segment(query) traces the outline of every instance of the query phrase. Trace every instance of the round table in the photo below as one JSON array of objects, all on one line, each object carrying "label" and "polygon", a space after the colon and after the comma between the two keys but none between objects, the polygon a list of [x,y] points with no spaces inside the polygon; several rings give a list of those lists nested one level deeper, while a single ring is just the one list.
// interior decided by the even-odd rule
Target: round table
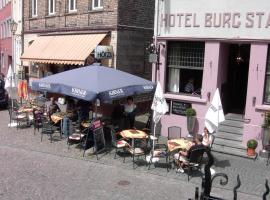
[{"label": "round table", "polygon": [[127,129],[129,130],[124,130],[120,132],[120,134],[123,138],[132,139],[143,139],[148,138],[148,135],[143,131],[139,130]]},{"label": "round table", "polygon": [[178,139],[172,139],[167,141],[168,149],[170,152],[174,151],[178,149],[180,150],[181,149],[186,151],[190,149],[192,145],[192,142],[186,139],[182,138]]}]

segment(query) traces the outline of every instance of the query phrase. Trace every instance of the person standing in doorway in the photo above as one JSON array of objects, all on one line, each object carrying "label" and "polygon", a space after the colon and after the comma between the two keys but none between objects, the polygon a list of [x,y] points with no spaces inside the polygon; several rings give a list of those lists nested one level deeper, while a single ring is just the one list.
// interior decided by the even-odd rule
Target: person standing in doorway
[{"label": "person standing in doorway", "polygon": [[132,128],[132,129],[136,128],[134,126],[136,111],[137,107],[134,103],[133,96],[132,98],[131,96],[127,98],[127,102],[124,106],[124,116],[125,116],[127,121],[129,124],[128,128]]}]

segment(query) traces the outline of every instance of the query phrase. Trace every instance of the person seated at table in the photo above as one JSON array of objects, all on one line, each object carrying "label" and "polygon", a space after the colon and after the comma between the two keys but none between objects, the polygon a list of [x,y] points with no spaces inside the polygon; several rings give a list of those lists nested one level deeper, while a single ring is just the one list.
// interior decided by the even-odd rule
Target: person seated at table
[{"label": "person seated at table", "polygon": [[197,135],[197,136],[194,140],[194,142],[188,151],[186,151],[180,150],[178,154],[177,152],[174,156],[175,161],[177,166],[178,166],[177,171],[178,172],[184,173],[183,167],[186,165],[187,165],[188,160],[190,156],[190,152],[197,149],[205,149],[206,147],[202,144],[203,138],[203,136],[201,135]]},{"label": "person seated at table", "polygon": [[126,118],[126,122],[127,122],[129,123],[124,125],[128,127],[127,128],[133,129],[135,128],[134,126],[136,111],[137,107],[134,103],[133,100],[133,96],[132,98],[131,96],[127,98],[127,102],[124,106],[124,115]]},{"label": "person seated at table", "polygon": [[77,120],[78,117],[76,108],[75,103],[76,102],[72,99],[69,99],[67,103],[67,107],[66,110],[68,118],[72,120],[73,121]]},{"label": "person seated at table", "polygon": [[202,144],[207,147],[211,146],[213,141],[213,137],[209,132],[209,131],[205,126],[204,131],[202,134],[203,138]]},{"label": "person seated at table", "polygon": [[113,125],[118,128],[118,131],[121,131],[123,128],[123,120],[124,106],[122,105],[118,102],[116,106],[115,105],[111,116]]},{"label": "person seated at table", "polygon": [[51,117],[51,115],[57,112],[60,112],[60,108],[59,107],[56,103],[56,101],[54,97],[51,97],[49,106],[48,111],[49,117]]}]

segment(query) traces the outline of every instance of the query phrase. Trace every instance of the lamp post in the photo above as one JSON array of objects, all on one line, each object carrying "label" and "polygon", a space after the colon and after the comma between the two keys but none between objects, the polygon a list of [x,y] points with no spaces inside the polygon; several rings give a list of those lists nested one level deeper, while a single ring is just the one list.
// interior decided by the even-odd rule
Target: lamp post
[{"label": "lamp post", "polygon": [[[10,26],[10,30],[12,34],[12,62],[11,67],[12,71],[11,82],[11,87],[14,87],[16,86],[14,84],[14,86],[12,85],[15,79],[15,62],[16,56],[15,43],[14,38],[15,40],[15,32],[16,34],[18,24],[13,20],[15,19],[11,19]],[[13,110],[13,98],[14,100],[13,92],[12,93],[11,100],[11,104]],[[13,89],[14,88],[11,88],[11,91],[13,91]]]}]

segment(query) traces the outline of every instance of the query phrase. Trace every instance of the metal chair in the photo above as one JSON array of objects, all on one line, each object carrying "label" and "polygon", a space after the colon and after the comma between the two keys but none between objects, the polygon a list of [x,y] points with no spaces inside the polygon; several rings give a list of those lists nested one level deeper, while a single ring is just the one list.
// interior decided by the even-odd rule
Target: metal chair
[{"label": "metal chair", "polygon": [[[133,145],[128,148],[127,147],[127,152],[130,153],[131,157],[132,157],[133,165],[133,169],[135,169],[135,157],[140,158],[138,157],[144,156],[144,157],[146,161],[146,156],[148,148],[148,139],[140,139],[134,138],[132,144]],[[124,163],[125,161],[125,156],[124,158]]]},{"label": "metal chair", "polygon": [[153,160],[158,159],[158,160],[163,158],[164,159],[165,157],[167,169],[167,173],[169,170],[169,156],[168,149],[166,144],[157,144],[159,143],[155,144],[154,150],[151,150],[150,155],[151,156],[148,164],[148,171],[153,163],[155,166],[155,162],[153,162]]},{"label": "metal chair", "polygon": [[168,127],[168,140],[175,139],[180,139],[181,137],[181,127],[175,126],[170,126],[172,127]]},{"label": "metal chair", "polygon": [[[186,166],[188,173],[187,172],[188,176],[188,180],[189,182],[189,178],[192,170],[194,169],[199,170],[201,169],[202,159],[204,154],[206,150],[205,146],[200,148],[192,149],[190,151],[189,158],[187,160]],[[180,156],[179,157],[180,159]]]},{"label": "metal chair", "polygon": [[115,153],[114,158],[115,159],[118,152],[118,150],[123,150],[124,152],[125,148],[130,147],[130,146],[127,141],[126,141],[123,139],[117,139],[117,134],[113,127],[110,127],[111,139],[111,144],[114,149],[115,149]]},{"label": "metal chair", "polygon": [[36,109],[33,109],[33,119],[34,135],[35,135],[36,129],[37,129],[39,133],[39,129],[42,128],[42,114],[44,114]]},{"label": "metal chair", "polygon": [[42,120],[42,124],[41,139],[41,143],[43,139],[43,135],[45,134],[50,136],[50,142],[52,142],[53,126],[51,122],[47,117],[43,117]]}]

